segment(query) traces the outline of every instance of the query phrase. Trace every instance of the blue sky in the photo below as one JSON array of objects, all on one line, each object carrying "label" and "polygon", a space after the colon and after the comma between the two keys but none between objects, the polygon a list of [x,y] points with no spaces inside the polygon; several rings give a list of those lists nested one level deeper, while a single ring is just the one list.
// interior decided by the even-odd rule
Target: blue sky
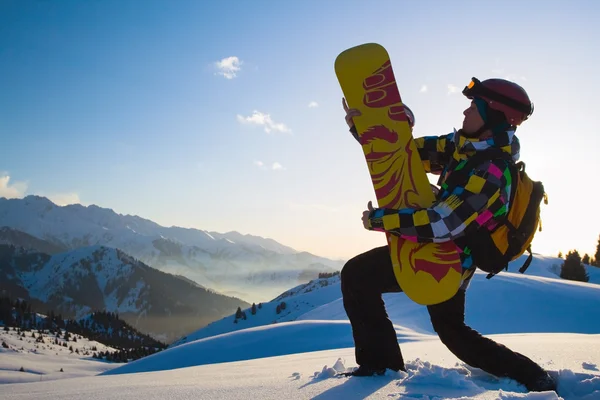
[{"label": "blue sky", "polygon": [[512,79],[524,86],[535,103],[535,113],[518,131],[522,146],[522,156],[532,177],[544,181],[551,203],[543,209],[543,230],[534,241],[534,250],[551,255],[574,248],[593,254],[600,231],[595,172],[599,171],[598,64],[600,4],[594,1],[381,1],[377,7],[371,2],[342,1],[211,1],[5,1],[0,4],[0,196],[46,195],[58,203],[96,204],[124,214],[136,214],[159,223],[225,232],[231,230],[269,237],[296,248],[331,257],[348,257],[385,242],[382,234],[363,230],[360,218],[367,201],[375,199],[361,149],[347,131],[341,104],[342,94],[332,68],[336,55],[347,48],[366,42],[378,42],[389,50],[403,100],[416,112],[415,136],[445,134],[460,126],[468,101],[459,93],[473,75],[481,79],[495,76]]}]

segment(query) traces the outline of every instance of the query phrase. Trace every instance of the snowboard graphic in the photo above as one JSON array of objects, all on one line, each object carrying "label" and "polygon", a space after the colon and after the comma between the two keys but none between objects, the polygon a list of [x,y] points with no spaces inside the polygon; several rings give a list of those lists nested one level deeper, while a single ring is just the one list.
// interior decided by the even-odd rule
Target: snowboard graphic
[{"label": "snowboard graphic", "polygon": [[[362,115],[354,119],[374,188],[379,207],[400,208],[408,207],[415,208],[431,206],[435,198],[412,136],[388,53],[380,44],[367,43],[343,51],[335,60],[335,72],[349,107],[359,109]],[[424,305],[440,303],[452,297],[457,291],[461,282],[461,266],[459,256],[452,242],[439,244],[431,243],[419,243],[386,233],[396,278],[406,295],[417,303]]]}]

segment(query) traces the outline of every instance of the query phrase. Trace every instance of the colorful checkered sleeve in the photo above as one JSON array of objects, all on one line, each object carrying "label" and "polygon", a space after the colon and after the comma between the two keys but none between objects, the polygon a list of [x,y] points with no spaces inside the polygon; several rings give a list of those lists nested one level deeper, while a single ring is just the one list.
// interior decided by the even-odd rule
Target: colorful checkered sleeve
[{"label": "colorful checkered sleeve", "polygon": [[423,163],[423,166],[426,172],[437,174],[441,173],[445,165],[449,163],[453,149],[450,147],[454,145],[451,139],[452,134],[440,136],[426,136],[414,139],[420,157]]},{"label": "colorful checkered sleeve", "polygon": [[369,229],[388,232],[418,242],[443,242],[451,240],[463,235],[466,229],[474,223],[478,226],[494,222],[493,217],[504,215],[507,211],[510,189],[510,172],[507,165],[503,160],[493,162],[487,161],[473,170],[464,186],[458,186],[446,197],[439,200],[430,207],[418,209],[406,208],[400,210],[384,208],[375,209],[371,212]]}]

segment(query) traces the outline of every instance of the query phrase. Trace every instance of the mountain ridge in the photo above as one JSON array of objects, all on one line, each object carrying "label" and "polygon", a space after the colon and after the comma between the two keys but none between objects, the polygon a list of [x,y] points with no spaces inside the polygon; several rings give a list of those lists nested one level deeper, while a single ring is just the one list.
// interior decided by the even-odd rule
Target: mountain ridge
[{"label": "mountain ridge", "polygon": [[100,245],[119,249],[152,267],[171,274],[184,276],[202,286],[223,293],[237,293],[246,301],[266,301],[292,286],[314,279],[321,272],[331,272],[341,269],[343,261],[333,260],[306,252],[295,250],[272,239],[233,231],[221,233],[193,228],[165,227],[143,217],[120,214],[109,208],[103,208],[96,205],[83,206],[79,204],[63,206],[58,206],[45,197],[30,195],[22,199],[12,199],[0,198],[0,225],[20,231],[59,247],[70,249]]}]

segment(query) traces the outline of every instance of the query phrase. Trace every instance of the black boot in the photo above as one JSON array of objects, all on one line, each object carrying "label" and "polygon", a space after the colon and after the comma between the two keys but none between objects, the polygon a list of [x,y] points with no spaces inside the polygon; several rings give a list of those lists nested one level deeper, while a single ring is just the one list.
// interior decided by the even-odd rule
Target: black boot
[{"label": "black boot", "polygon": [[362,365],[356,369],[350,372],[346,372],[342,373],[342,375],[347,376],[357,376],[361,377],[368,376],[380,376],[385,374],[386,370],[385,368],[382,369],[378,368],[374,368]]},{"label": "black boot", "polygon": [[532,392],[557,391],[557,384],[555,379],[549,374],[546,371],[544,374],[530,383],[525,385],[528,390]]}]

